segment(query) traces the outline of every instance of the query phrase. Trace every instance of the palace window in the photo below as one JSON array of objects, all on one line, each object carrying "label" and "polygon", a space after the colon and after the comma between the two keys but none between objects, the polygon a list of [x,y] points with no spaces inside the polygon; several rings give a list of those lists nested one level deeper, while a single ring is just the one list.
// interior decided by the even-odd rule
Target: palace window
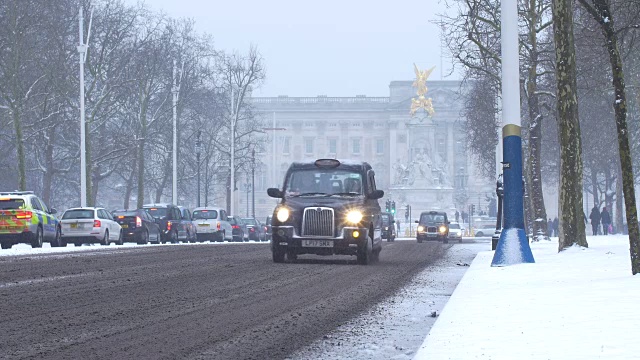
[{"label": "palace window", "polygon": [[314,139],[312,138],[305,138],[304,141],[305,154],[313,154],[314,150]]},{"label": "palace window", "polygon": [[329,154],[336,154],[337,152],[337,139],[329,139],[328,142],[328,150]]},{"label": "palace window", "polygon": [[382,139],[376,139],[376,154],[378,154],[379,155],[384,153],[384,140]]},{"label": "palace window", "polygon": [[355,154],[360,154],[361,150],[360,147],[360,139],[352,139],[352,153]]}]

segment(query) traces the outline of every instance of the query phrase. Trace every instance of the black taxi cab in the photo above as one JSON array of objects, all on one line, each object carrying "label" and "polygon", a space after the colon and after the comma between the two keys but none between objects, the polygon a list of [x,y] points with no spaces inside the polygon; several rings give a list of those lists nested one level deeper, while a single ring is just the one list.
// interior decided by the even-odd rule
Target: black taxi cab
[{"label": "black taxi cab", "polygon": [[426,211],[421,213],[420,220],[417,220],[418,225],[416,235],[418,243],[428,240],[438,240],[448,243],[449,228],[449,224],[447,213],[442,211]]},{"label": "black taxi cab", "polygon": [[374,170],[367,162],[343,161],[335,159],[319,159],[314,161],[292,163],[286,174],[282,189],[271,188],[267,191],[269,196],[281,199],[273,214],[271,243],[273,262],[280,262],[296,260],[298,255],[306,254],[327,255],[355,255],[359,264],[367,265],[372,261],[378,259],[382,246],[381,230],[382,226],[381,211],[378,200],[384,196],[384,191],[376,189]]}]

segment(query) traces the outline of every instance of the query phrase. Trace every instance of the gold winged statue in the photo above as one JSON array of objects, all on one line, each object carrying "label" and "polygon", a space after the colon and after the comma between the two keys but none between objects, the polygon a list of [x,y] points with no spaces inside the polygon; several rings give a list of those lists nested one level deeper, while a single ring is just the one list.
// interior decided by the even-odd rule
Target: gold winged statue
[{"label": "gold winged statue", "polygon": [[425,96],[428,90],[426,84],[428,78],[432,72],[435,68],[435,66],[430,69],[422,71],[414,64],[414,70],[416,75],[416,79],[412,86],[417,88],[416,95],[417,93],[418,97],[412,99],[410,110],[410,114],[413,118],[418,109],[424,109],[431,117],[435,112],[433,107],[431,98],[426,98]]}]

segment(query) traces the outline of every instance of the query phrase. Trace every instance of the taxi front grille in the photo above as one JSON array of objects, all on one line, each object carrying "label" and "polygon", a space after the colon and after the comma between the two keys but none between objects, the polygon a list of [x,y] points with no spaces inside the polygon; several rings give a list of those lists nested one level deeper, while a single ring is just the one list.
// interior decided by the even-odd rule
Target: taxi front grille
[{"label": "taxi front grille", "polygon": [[304,212],[302,226],[302,236],[317,236],[334,237],[334,212],[332,208],[318,207],[320,208],[306,208]]},{"label": "taxi front grille", "polygon": [[427,232],[431,233],[435,233],[437,231],[437,227],[428,227]]}]

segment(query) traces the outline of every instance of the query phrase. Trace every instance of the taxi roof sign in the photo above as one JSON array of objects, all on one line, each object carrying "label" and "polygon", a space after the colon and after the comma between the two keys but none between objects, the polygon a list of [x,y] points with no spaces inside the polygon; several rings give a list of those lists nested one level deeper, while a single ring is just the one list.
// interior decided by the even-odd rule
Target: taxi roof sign
[{"label": "taxi roof sign", "polygon": [[319,159],[315,161],[315,165],[318,167],[322,167],[329,168],[337,167],[340,165],[340,161],[336,159]]}]

